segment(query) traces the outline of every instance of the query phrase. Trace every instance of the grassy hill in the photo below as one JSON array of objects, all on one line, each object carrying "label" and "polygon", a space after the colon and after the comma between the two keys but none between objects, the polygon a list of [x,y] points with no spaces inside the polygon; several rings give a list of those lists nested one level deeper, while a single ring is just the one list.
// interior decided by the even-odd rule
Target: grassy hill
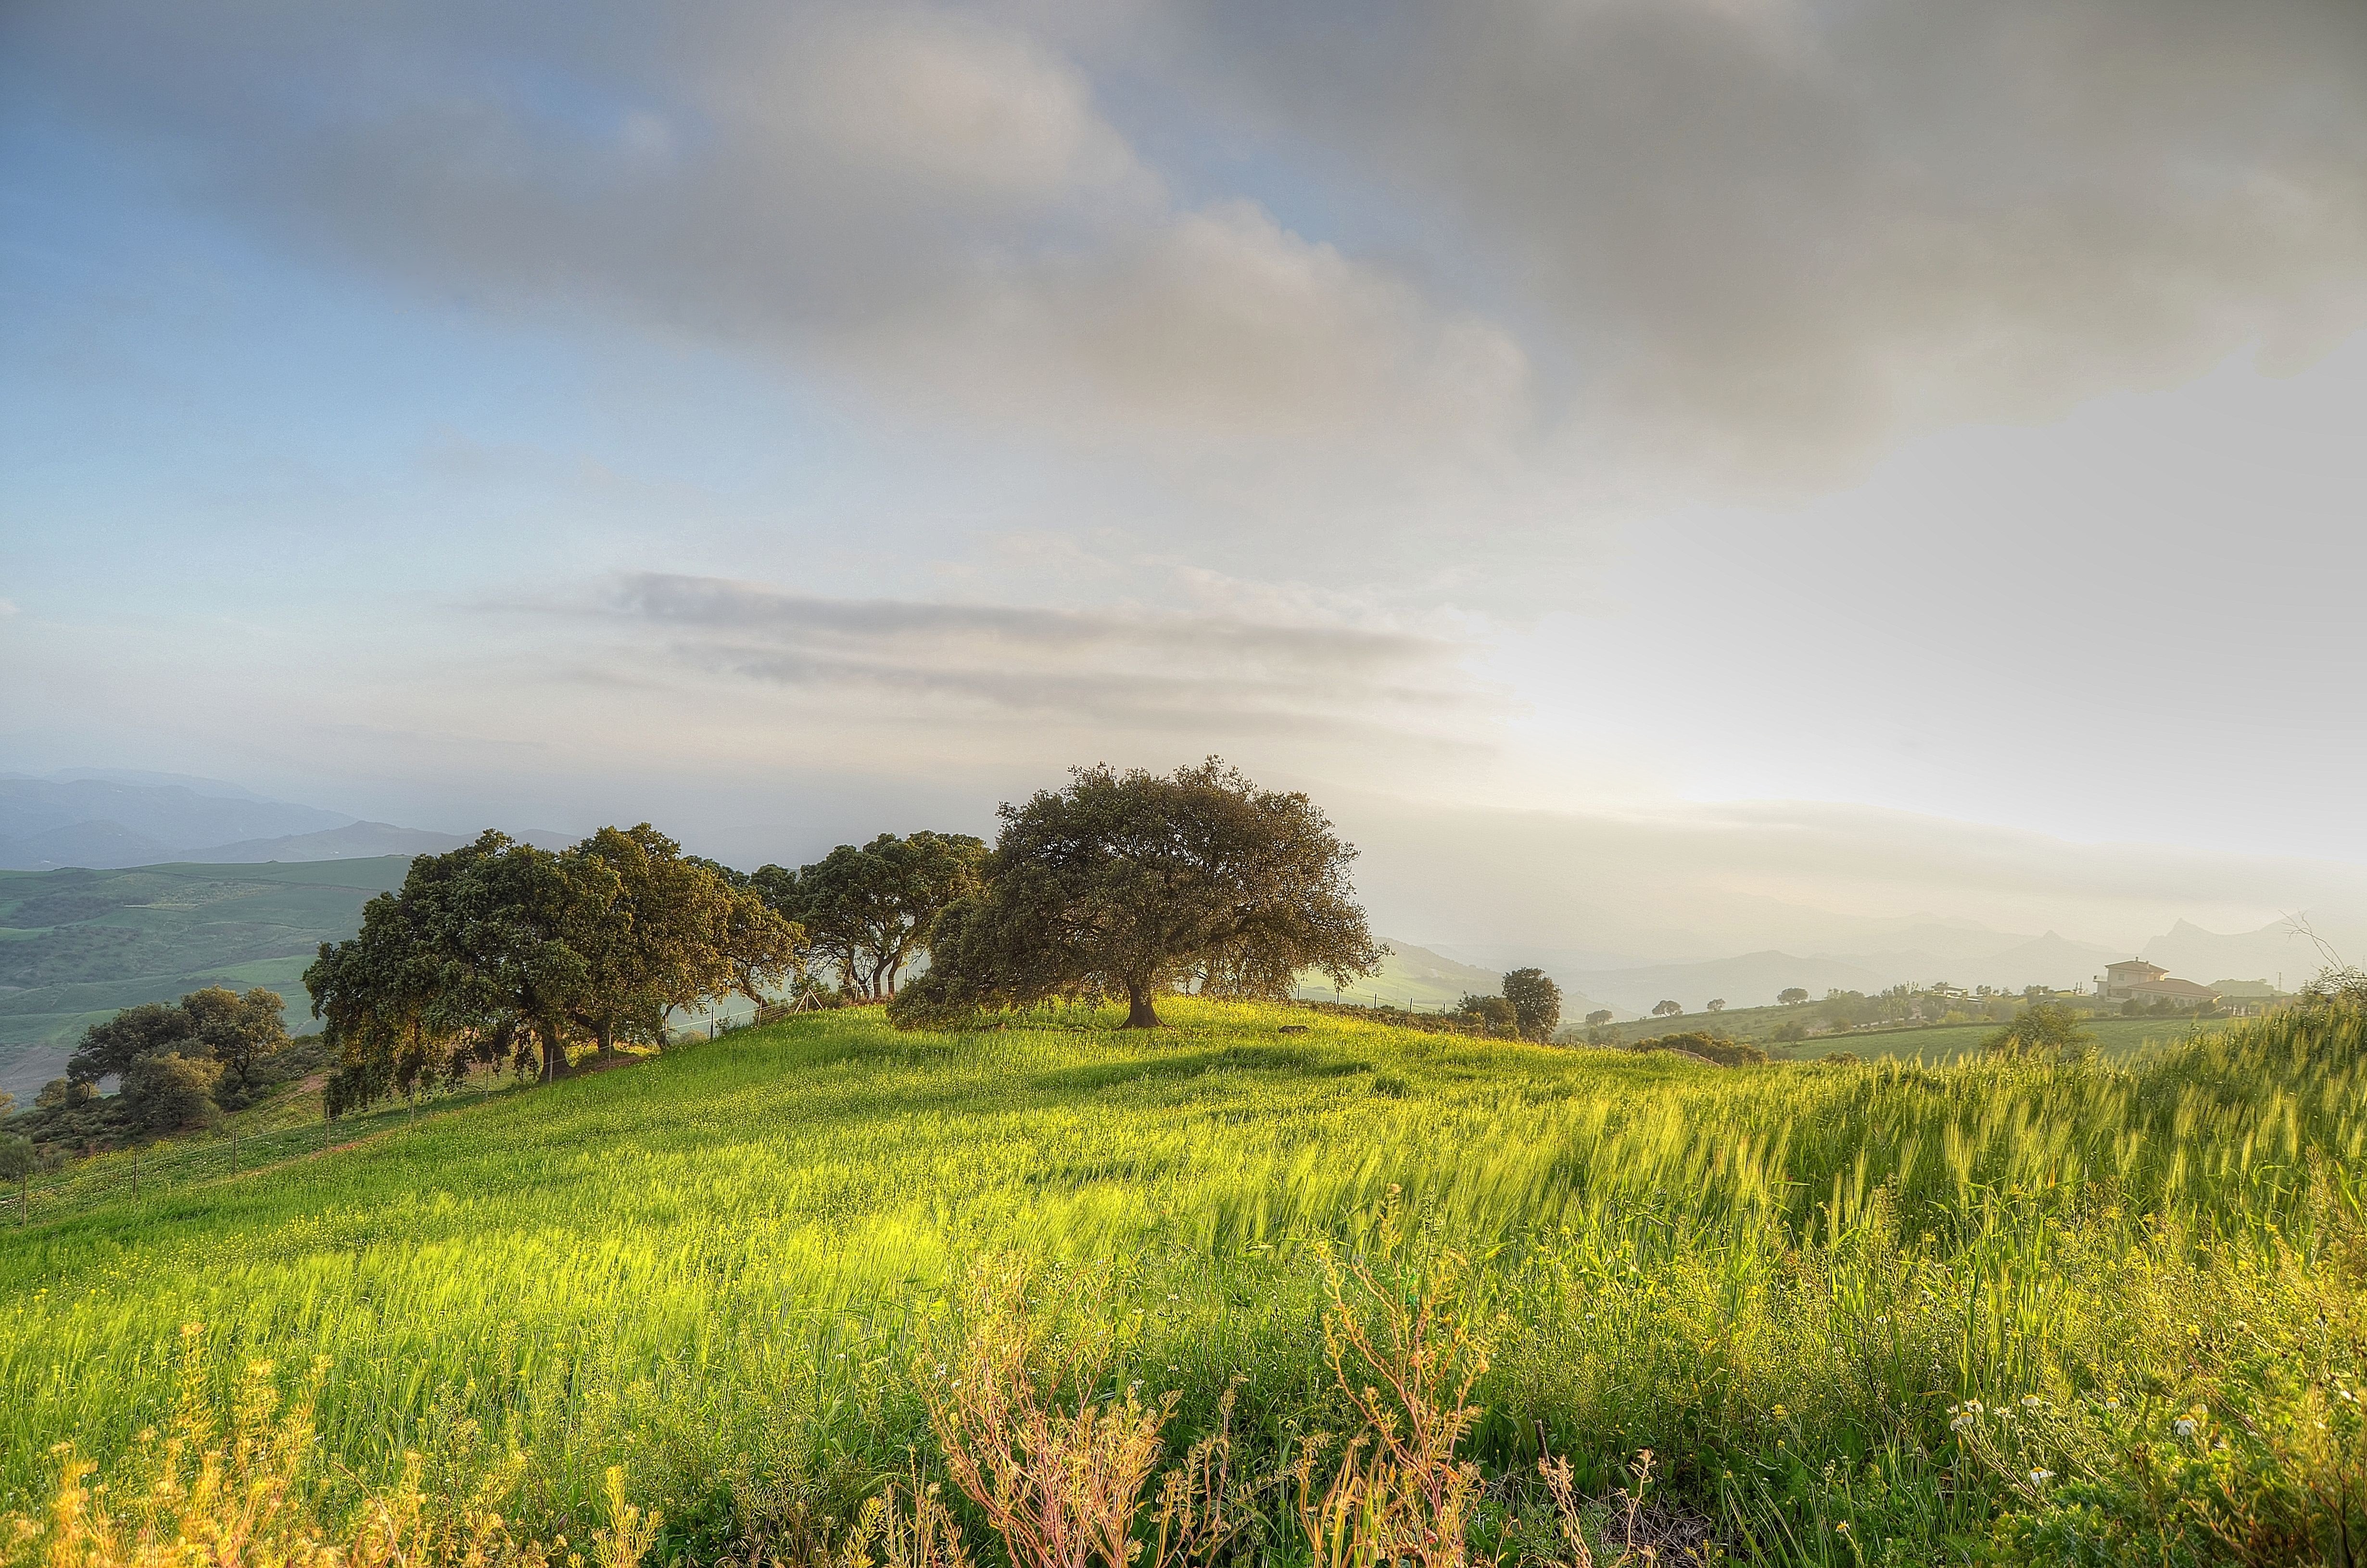
[{"label": "grassy hill", "polygon": [[267,987],[289,998],[290,1028],[301,1025],[306,1004],[299,977],[321,942],[352,935],[368,898],[400,885],[410,858],[395,855],[367,859],[261,865],[174,864],[107,871],[0,872],[0,1088],[25,1098],[62,1069],[65,1051],[85,1028],[123,1007],[173,998],[203,986]]},{"label": "grassy hill", "polygon": [[[2140,1065],[1703,1067],[1673,1060],[1415,1033],[1303,1010],[1179,999],[1162,1005],[1177,1027],[1149,1035],[1113,1032],[1114,1013],[1043,1013],[981,1034],[895,1033],[873,1009],[807,1016],[562,1084],[384,1112],[327,1150],[297,1103],[252,1135],[236,1176],[221,1138],[149,1156],[139,1194],[119,1155],[44,1194],[28,1230],[0,1232],[0,1513],[35,1501],[63,1437],[114,1462],[170,1410],[189,1323],[200,1393],[263,1357],[289,1377],[321,1359],[316,1420],[334,1495],[390,1481],[413,1449],[461,1490],[489,1445],[523,1448],[515,1518],[538,1529],[587,1530],[606,1466],[666,1518],[652,1563],[831,1536],[885,1477],[913,1462],[941,1478],[925,1391],[978,1320],[951,1311],[968,1265],[1010,1251],[1050,1268],[1028,1286],[1045,1339],[1098,1400],[1173,1392],[1172,1446],[1211,1429],[1229,1386],[1239,1473],[1263,1476],[1354,1417],[1324,1359],[1322,1244],[1341,1243],[1410,1291],[1458,1251],[1471,1267],[1451,1303],[1489,1348],[1467,1451],[1495,1481],[1475,1532],[1510,1552],[1552,1511],[1533,1489],[1540,1442],[1602,1497],[1655,1454],[1647,1524],[1708,1531],[1736,1553],[1800,1562],[2065,1560],[2076,1536],[2090,1561],[2307,1561],[2357,1499],[2367,1431],[2333,1393],[2367,1376],[2367,1231],[2357,1213],[2367,1020],[2281,1015]],[[1285,1493],[1263,1491],[1250,1542],[1280,1562],[1307,1561]]]}]

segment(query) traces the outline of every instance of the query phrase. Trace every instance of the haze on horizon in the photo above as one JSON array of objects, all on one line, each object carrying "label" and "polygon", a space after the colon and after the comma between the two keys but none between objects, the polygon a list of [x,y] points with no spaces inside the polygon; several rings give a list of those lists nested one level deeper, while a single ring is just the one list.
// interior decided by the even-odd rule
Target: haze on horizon
[{"label": "haze on horizon", "polygon": [[2302,908],[2355,953],[2367,941],[2360,590],[2367,552],[2367,10],[2347,3],[1487,3],[1451,8],[1136,4],[301,6],[33,1],[0,17],[0,771],[91,765],[200,773],[359,816],[454,831],[651,818],[725,859],[791,859],[883,829],[989,828],[993,806],[1092,759],[1163,768],[1212,752],[1318,796],[1358,843],[1377,924],[1412,938],[1637,952],[1631,931],[1748,944],[1846,922],[1931,915],[2130,946],[2183,919],[2237,932]]}]

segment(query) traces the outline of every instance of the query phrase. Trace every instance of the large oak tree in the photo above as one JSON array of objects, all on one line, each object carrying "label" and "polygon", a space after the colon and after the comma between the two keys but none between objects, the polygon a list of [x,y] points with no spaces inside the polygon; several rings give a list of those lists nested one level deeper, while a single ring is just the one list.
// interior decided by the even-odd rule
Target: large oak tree
[{"label": "large oak tree", "polygon": [[1020,1005],[1057,996],[1111,994],[1127,998],[1127,1027],[1157,1027],[1156,998],[1189,977],[1210,990],[1258,997],[1285,997],[1297,973],[1314,968],[1342,986],[1374,970],[1382,955],[1348,882],[1354,853],[1305,795],[1263,791],[1214,757],[1165,776],[1099,766],[1074,770],[1070,785],[1001,809],[1002,832],[986,865],[984,890],[950,905],[931,934],[931,967],[896,998],[891,1016],[916,1024],[981,1008]]}]

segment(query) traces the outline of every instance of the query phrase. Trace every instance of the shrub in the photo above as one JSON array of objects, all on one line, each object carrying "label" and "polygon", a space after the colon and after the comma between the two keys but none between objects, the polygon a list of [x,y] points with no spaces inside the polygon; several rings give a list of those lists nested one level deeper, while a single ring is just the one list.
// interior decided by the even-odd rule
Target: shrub
[{"label": "shrub", "polygon": [[150,1131],[165,1131],[214,1123],[221,1112],[212,1096],[224,1074],[221,1063],[201,1056],[187,1056],[170,1051],[138,1057],[124,1070],[120,1095],[123,1110],[137,1127]]},{"label": "shrub", "polygon": [[1514,1004],[1502,996],[1482,996],[1465,994],[1456,1010],[1459,1015],[1478,1024],[1493,1034],[1512,1036],[1521,1033],[1521,1021]]},{"label": "shrub", "polygon": [[1989,1055],[2011,1058],[2032,1056],[2056,1057],[2067,1055],[2092,1043],[2093,1035],[2080,1026],[2077,1016],[2066,1005],[2051,1003],[2037,1003],[2025,1009],[2004,1029],[1990,1036],[1983,1044]]},{"label": "shrub", "polygon": [[1721,1066],[1764,1066],[1770,1059],[1766,1052],[1756,1045],[1720,1035],[1698,1032],[1667,1035],[1638,1041],[1630,1049],[1639,1052],[1662,1051],[1682,1053],[1702,1057]]}]

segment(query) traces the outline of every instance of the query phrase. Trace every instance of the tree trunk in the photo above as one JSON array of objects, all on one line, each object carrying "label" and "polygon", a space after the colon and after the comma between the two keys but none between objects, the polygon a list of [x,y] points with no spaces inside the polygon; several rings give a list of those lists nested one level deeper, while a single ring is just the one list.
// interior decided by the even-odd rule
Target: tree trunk
[{"label": "tree trunk", "polygon": [[564,1044],[555,1033],[542,1032],[539,1040],[543,1060],[543,1078],[547,1083],[570,1075]]},{"label": "tree trunk", "polygon": [[613,1023],[604,1018],[597,1033],[599,1055],[604,1061],[612,1058],[614,1055],[613,1033]]},{"label": "tree trunk", "polygon": [[1130,1029],[1152,1029],[1162,1027],[1153,1007],[1150,988],[1145,984],[1129,978],[1127,984],[1128,1001],[1128,1015],[1124,1027]]}]

